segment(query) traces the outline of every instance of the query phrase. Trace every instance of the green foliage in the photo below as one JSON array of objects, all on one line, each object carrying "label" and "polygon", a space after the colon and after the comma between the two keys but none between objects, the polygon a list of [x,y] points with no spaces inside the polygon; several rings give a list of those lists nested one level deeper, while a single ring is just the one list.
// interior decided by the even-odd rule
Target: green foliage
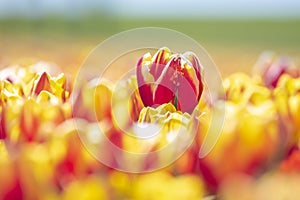
[{"label": "green foliage", "polygon": [[151,26],[170,28],[187,34],[201,43],[206,43],[218,45],[235,45],[244,44],[252,46],[277,47],[289,47],[300,48],[300,19],[287,19],[283,20],[267,19],[261,20],[257,19],[253,20],[242,19],[244,20],[232,19],[221,20],[213,19],[163,19],[155,18],[151,19],[127,18],[112,17],[107,15],[92,15],[76,19],[68,19],[61,17],[49,17],[38,19],[15,18],[9,19],[0,19],[0,35],[31,35],[63,37],[94,38],[106,38],[113,34],[132,28]]}]

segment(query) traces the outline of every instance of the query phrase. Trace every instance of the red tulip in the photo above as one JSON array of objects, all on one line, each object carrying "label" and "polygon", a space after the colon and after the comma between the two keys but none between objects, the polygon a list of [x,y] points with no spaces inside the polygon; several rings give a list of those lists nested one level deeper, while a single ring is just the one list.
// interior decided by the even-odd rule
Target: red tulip
[{"label": "red tulip", "polygon": [[148,53],[140,58],[137,64],[137,77],[140,96],[145,106],[157,107],[158,106],[165,103],[171,103],[179,110],[183,112],[187,112],[191,114],[199,101],[203,90],[202,73],[202,68],[198,59],[194,53],[190,52],[186,52],[183,54],[171,54],[170,50],[166,47],[159,49],[153,57]]}]

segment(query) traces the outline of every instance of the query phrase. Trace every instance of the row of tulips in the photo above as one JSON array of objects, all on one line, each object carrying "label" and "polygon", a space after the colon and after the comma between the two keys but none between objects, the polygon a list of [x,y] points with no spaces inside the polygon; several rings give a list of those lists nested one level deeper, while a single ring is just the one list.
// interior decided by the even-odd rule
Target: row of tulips
[{"label": "row of tulips", "polygon": [[[72,89],[72,83],[63,73],[59,73],[51,68],[41,70],[35,66],[19,66],[7,67],[0,72],[0,167],[0,199],[187,199],[200,199],[204,197],[227,199],[295,199],[298,195],[295,191],[300,182],[300,152],[299,148],[300,120],[300,72],[289,59],[283,58],[276,59],[271,54],[263,54],[256,65],[252,76],[237,72],[224,80],[225,97],[219,98],[212,105],[203,77],[203,65],[193,53],[173,54],[166,48],[160,48],[152,58],[149,53],[141,57],[137,63],[137,74],[117,86],[104,81],[91,80],[84,83],[80,88]],[[212,118],[212,111],[219,101],[225,104],[225,121],[220,137],[210,153],[203,158],[198,158],[199,151],[207,135]],[[154,124],[160,127],[158,133],[150,139],[141,140],[129,134],[135,133],[136,124]],[[135,161],[128,157],[128,152],[135,154],[151,154]],[[141,174],[122,172],[117,169],[140,172],[157,170]],[[111,149],[112,145],[125,151],[116,153]],[[194,139],[190,146],[181,145],[191,138]],[[167,152],[162,151],[169,145],[176,145]],[[104,155],[107,166],[98,161]],[[182,155],[177,152],[180,148],[185,151]],[[112,143],[103,142],[104,136]],[[191,134],[196,130],[196,136]],[[92,151],[88,148],[97,149]]]}]

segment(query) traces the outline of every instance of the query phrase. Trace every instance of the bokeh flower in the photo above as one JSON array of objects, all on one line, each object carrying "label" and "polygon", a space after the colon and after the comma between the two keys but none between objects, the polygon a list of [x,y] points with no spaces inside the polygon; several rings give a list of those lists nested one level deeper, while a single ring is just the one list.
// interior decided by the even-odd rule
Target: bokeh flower
[{"label": "bokeh flower", "polygon": [[47,138],[46,133],[50,127],[54,127],[62,122],[71,116],[71,106],[66,102],[69,97],[70,93],[65,75],[62,73],[56,76],[51,76],[48,72],[44,71],[38,73],[26,67],[15,66],[13,67],[6,68],[6,74],[1,73],[2,79],[0,82],[1,88],[0,92],[1,102],[1,138],[5,139],[7,138],[9,142],[15,144],[21,141],[31,141],[35,140],[39,141],[43,141]]},{"label": "bokeh flower", "polygon": [[[276,105],[272,99],[272,93],[258,81],[245,74],[239,73],[235,73],[224,80],[224,86],[226,94],[225,105],[225,122],[219,139],[213,149],[207,156],[200,160],[200,168],[204,177],[212,190],[217,190],[220,183],[233,173],[240,172],[255,175],[261,172],[261,169],[265,167],[274,160],[277,159],[277,155],[282,144],[279,126],[279,119],[277,113]],[[199,127],[203,127],[201,123]],[[218,101],[224,101],[223,99]],[[208,110],[208,115],[210,114]]]},{"label": "bokeh flower", "polygon": [[293,77],[297,77],[300,75],[300,71],[299,70],[291,60],[289,57],[285,56],[281,56],[277,58],[274,54],[275,53],[267,52],[263,52],[260,56],[256,64],[253,69],[254,73],[254,75],[259,75],[266,87],[271,88],[271,89],[276,87],[279,80],[282,75],[287,74]]}]

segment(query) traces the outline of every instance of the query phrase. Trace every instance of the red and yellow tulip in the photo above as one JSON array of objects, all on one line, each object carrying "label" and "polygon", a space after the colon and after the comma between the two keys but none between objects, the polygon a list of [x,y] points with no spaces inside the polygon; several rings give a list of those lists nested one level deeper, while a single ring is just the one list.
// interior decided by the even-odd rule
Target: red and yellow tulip
[{"label": "red and yellow tulip", "polygon": [[137,77],[140,96],[145,106],[149,106],[156,107],[165,103],[171,103],[179,110],[183,112],[187,112],[191,114],[199,101],[203,90],[203,74],[201,63],[193,52],[187,52],[183,54],[172,54],[168,48],[160,48],[153,57],[148,53],[140,58],[137,64]]}]

